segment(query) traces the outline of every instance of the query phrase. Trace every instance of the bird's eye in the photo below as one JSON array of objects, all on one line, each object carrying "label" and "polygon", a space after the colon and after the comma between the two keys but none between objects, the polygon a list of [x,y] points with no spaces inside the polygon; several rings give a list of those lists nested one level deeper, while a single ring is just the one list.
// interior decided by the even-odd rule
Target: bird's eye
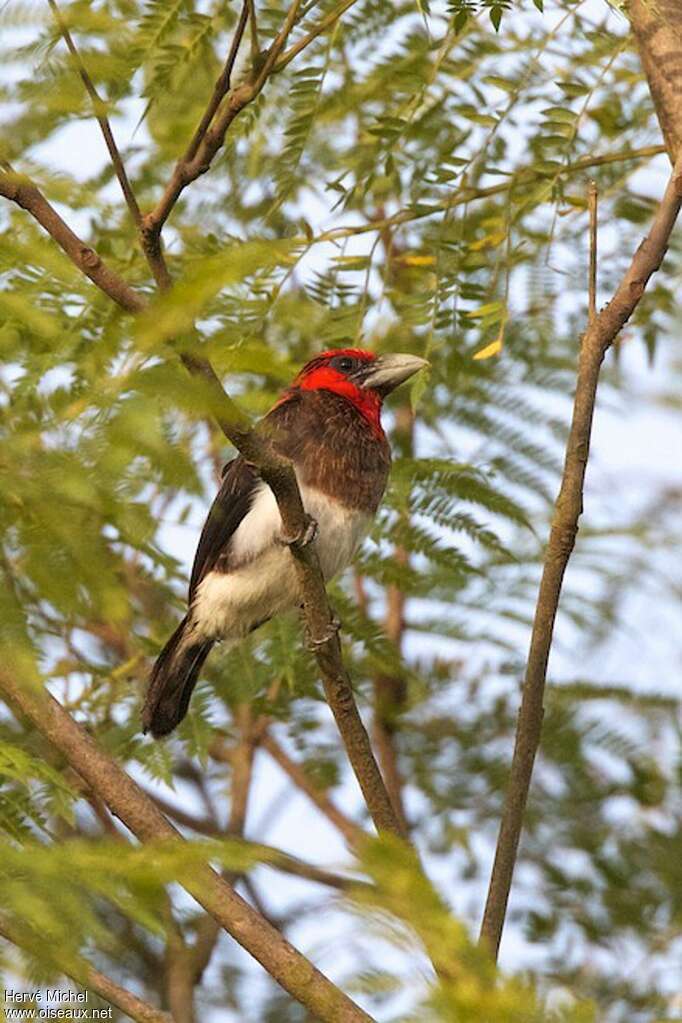
[{"label": "bird's eye", "polygon": [[357,360],[347,356],[338,356],[333,359],[331,363],[333,368],[343,373],[349,373],[355,368]]}]

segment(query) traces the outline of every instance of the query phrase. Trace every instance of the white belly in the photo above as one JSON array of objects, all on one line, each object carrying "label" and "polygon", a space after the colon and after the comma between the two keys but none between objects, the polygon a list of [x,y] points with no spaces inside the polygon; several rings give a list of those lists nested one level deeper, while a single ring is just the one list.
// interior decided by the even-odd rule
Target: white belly
[{"label": "white belly", "polygon": [[[199,585],[192,608],[192,618],[196,631],[206,638],[236,639],[245,635],[256,625],[300,603],[296,574],[290,551],[276,542],[282,534],[281,520],[273,493],[266,484],[260,484],[251,507],[232,537],[231,546],[233,568],[228,573],[210,572]],[[306,511],[318,522],[317,548],[325,580],[330,580],[348,565],[370,526],[370,517],[364,513],[347,508],[323,495],[320,491],[301,486],[301,494]]]}]

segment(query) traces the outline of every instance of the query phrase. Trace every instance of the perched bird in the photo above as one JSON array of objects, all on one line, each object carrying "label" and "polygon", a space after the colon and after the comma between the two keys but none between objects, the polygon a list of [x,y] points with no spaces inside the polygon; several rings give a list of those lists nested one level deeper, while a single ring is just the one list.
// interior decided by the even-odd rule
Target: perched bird
[{"label": "perched bird", "polygon": [[[326,351],[308,362],[266,417],[274,449],[293,462],[305,510],[318,525],[317,546],[324,579],[330,580],[348,565],[368,530],[383,495],[390,467],[390,449],[380,421],[383,398],[427,364],[426,359],[404,354],[377,355],[365,350],[349,348]],[[170,733],[186,715],[189,701],[205,659],[216,641],[236,642],[278,614],[301,604],[296,575],[282,536],[282,524],[273,492],[241,455],[225,466],[220,489],[207,517],[196,552],[189,589],[188,612],[160,654],[152,672],[142,716],[144,729],[157,738]]]}]

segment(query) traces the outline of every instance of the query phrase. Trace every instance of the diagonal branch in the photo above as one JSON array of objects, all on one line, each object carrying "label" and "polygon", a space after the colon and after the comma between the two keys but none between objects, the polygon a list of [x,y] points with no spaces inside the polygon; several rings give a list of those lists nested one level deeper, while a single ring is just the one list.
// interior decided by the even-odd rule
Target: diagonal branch
[{"label": "diagonal branch", "polygon": [[679,156],[647,236],[638,248],[612,299],[589,324],[582,340],[578,362],[577,384],[561,484],[545,555],[532,632],[509,781],[481,931],[481,941],[496,958],[501,938],[534,762],[540,741],[543,715],[543,701],[548,660],[564,574],[574,545],[583,504],[583,493],[599,374],[605,354],[635,309],[651,276],[661,266],[682,202],[682,160]]},{"label": "diagonal branch", "polygon": [[[243,848],[246,854],[252,854],[256,862],[283,873],[306,879],[319,884],[343,891],[352,886],[367,884],[352,877],[347,877],[325,869],[268,844],[233,837],[228,834],[232,844],[237,848]],[[181,825],[203,835],[216,839],[225,838],[227,834],[208,819],[197,818],[166,800],[147,790],[143,790],[165,815]]]},{"label": "diagonal branch", "polygon": [[108,267],[94,249],[84,243],[62,219],[31,180],[12,171],[8,164],[3,162],[3,171],[0,175],[0,194],[27,211],[47,232],[81,271],[119,306],[130,313],[136,313],[145,308],[146,302],[125,280]]},{"label": "diagonal branch", "polygon": [[[198,867],[181,880],[183,887],[244,948],[250,953],[285,990],[324,1023],[371,1023],[371,1018],[340,990],[246,902],[209,865]],[[100,750],[90,737],[48,692],[22,685],[5,671],[0,674],[0,691],[65,758],[71,766],[141,842],[184,841],[162,813],[117,763]]]},{"label": "diagonal branch", "polygon": [[48,942],[24,923],[17,922],[2,914],[0,918],[0,936],[16,946],[27,949],[34,953],[39,949],[59,971],[86,989],[92,991],[138,1023],[174,1023],[173,1018],[169,1013],[156,1008],[121,986],[96,969],[83,957],[66,954],[52,942]]},{"label": "diagonal branch", "polygon": [[[407,207],[381,220],[372,219],[362,223],[328,229],[311,239],[305,235],[297,236],[291,239],[292,244],[312,245],[330,241],[334,242],[364,234],[382,231],[444,213],[461,206],[467,206],[474,201],[484,200],[507,192],[516,187],[529,185],[536,181],[547,180],[547,172],[535,170],[532,166],[522,168],[508,175],[502,183],[484,187],[463,185],[446,198],[439,202]],[[587,169],[638,159],[647,159],[665,153],[667,148],[663,145],[651,145],[632,150],[624,150],[593,156],[584,157],[562,167],[551,175],[556,179],[581,172]]]}]

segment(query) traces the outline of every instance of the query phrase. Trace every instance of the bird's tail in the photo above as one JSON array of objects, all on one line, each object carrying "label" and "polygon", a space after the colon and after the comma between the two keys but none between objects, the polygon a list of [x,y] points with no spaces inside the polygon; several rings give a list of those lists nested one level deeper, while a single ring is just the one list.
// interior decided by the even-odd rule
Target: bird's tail
[{"label": "bird's tail", "polygon": [[153,668],[142,713],[142,721],[144,732],[150,731],[156,739],[170,733],[184,717],[201,668],[213,645],[211,640],[192,640],[187,615],[172,635],[159,656]]}]

